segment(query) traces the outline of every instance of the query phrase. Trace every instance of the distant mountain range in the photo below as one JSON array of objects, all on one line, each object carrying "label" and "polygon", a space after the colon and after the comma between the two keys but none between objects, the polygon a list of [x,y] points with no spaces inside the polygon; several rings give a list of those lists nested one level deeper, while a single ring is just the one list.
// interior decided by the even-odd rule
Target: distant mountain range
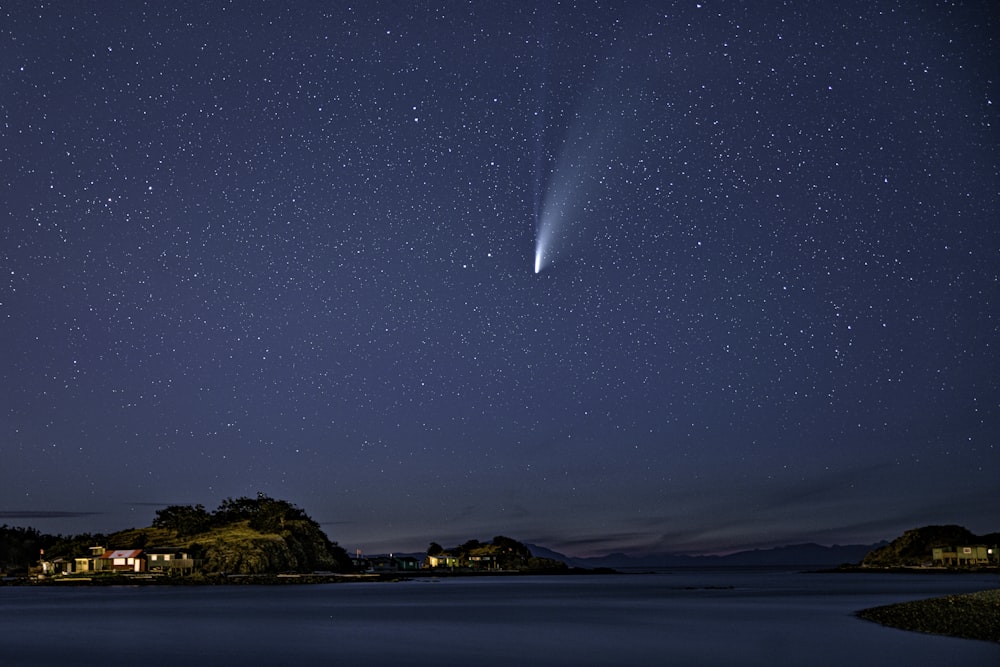
[{"label": "distant mountain range", "polygon": [[876,544],[864,545],[835,545],[827,547],[813,543],[791,545],[769,549],[758,549],[719,556],[692,556],[661,553],[642,556],[634,556],[623,553],[614,553],[602,557],[580,558],[570,557],[538,545],[527,544],[533,555],[562,561],[573,567],[592,568],[604,567],[620,569],[625,568],[700,567],[737,566],[785,566],[808,567],[834,567],[844,564],[858,564],[872,551],[888,543],[884,541]]}]

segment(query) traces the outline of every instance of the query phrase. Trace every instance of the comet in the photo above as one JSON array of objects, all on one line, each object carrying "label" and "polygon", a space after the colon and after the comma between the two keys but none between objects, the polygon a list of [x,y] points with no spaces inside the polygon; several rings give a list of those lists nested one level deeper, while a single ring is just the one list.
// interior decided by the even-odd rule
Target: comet
[{"label": "comet", "polygon": [[552,237],[552,227],[551,220],[542,217],[539,221],[536,233],[534,264],[534,273],[537,274],[541,272],[550,258],[549,251],[550,241]]},{"label": "comet", "polygon": [[605,117],[588,107],[571,130],[569,139],[561,146],[553,173],[546,186],[541,202],[536,229],[534,271],[537,275],[548,265],[570,254],[589,217],[584,203],[593,195],[594,184],[600,181],[594,176],[604,170],[612,147],[616,129],[613,123],[601,124]]},{"label": "comet", "polygon": [[567,252],[573,234],[579,231],[570,221],[576,221],[580,216],[577,203],[583,191],[580,185],[581,176],[580,169],[575,165],[563,167],[562,173],[557,173],[544,197],[536,230],[534,265],[535,274],[539,273],[561,255]]},{"label": "comet", "polygon": [[[608,60],[609,65],[600,72],[590,94],[582,99],[562,142],[557,151],[554,166],[548,178],[542,179],[541,154],[536,154],[535,240],[534,273],[538,274],[549,265],[571,255],[576,247],[580,247],[584,228],[594,216],[586,203],[599,195],[595,188],[606,188],[606,177],[614,155],[623,149],[622,141],[628,138],[628,124],[621,119],[630,117],[633,97],[621,80],[621,69],[609,66],[614,60]],[[543,129],[536,128],[536,136],[540,138]]]}]

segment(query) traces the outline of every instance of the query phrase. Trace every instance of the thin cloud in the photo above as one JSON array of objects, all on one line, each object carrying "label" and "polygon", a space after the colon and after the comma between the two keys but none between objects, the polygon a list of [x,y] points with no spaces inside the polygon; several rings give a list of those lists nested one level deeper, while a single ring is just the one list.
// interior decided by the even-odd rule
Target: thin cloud
[{"label": "thin cloud", "polygon": [[44,510],[34,511],[0,511],[0,519],[47,519],[70,518],[76,518],[101,515],[104,512],[94,512],[60,511],[56,510],[48,511]]}]

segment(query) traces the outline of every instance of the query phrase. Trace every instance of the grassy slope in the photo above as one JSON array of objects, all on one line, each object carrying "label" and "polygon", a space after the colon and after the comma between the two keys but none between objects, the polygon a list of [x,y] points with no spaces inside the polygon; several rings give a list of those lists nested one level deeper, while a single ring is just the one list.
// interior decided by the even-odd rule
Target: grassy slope
[{"label": "grassy slope", "polygon": [[[249,527],[249,521],[245,520],[213,528],[204,532],[182,537],[172,530],[152,527],[124,530],[109,536],[109,546],[115,548],[126,548],[142,544],[145,549],[164,547],[194,550],[202,557],[204,571],[252,574],[270,572],[297,571],[310,568],[301,544],[311,536],[300,534],[293,536],[291,532],[285,531],[281,534],[260,532]],[[320,544],[310,544],[313,549],[322,548]],[[293,528],[295,522],[289,522],[289,528]]]}]

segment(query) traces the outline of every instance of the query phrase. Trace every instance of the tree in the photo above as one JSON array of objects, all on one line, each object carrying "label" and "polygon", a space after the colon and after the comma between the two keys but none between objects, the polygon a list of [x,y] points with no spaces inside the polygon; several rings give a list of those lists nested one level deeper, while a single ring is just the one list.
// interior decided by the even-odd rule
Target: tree
[{"label": "tree", "polygon": [[197,534],[206,531],[210,526],[212,517],[201,504],[193,506],[172,505],[156,512],[156,516],[152,523],[152,527],[164,528],[173,530],[180,536],[185,536]]},{"label": "tree", "polygon": [[439,544],[435,542],[431,542],[426,552],[428,556],[436,556],[442,554],[444,551],[443,547]]},{"label": "tree", "polygon": [[482,545],[479,540],[475,539],[470,539],[458,547],[457,547],[456,551],[462,556],[466,556],[475,550],[481,547]]},{"label": "tree", "polygon": [[262,493],[258,493],[256,498],[242,497],[236,499],[228,498],[224,500],[213,514],[213,520],[218,525],[224,525],[241,521],[248,520],[250,527],[261,532],[276,533],[281,532],[287,521],[311,520],[302,509],[287,501],[274,499]]},{"label": "tree", "polygon": [[504,536],[495,536],[492,541],[499,566],[506,569],[518,569],[524,566],[531,557],[531,553],[527,546],[520,542],[511,538]]},{"label": "tree", "polygon": [[497,547],[499,551],[525,558],[531,557],[530,550],[521,542],[505,536],[495,536],[492,541],[493,546]]},{"label": "tree", "polygon": [[5,572],[9,570],[25,570],[38,562],[42,549],[46,549],[56,538],[42,534],[34,528],[8,527],[5,523],[0,529],[0,572]]}]

